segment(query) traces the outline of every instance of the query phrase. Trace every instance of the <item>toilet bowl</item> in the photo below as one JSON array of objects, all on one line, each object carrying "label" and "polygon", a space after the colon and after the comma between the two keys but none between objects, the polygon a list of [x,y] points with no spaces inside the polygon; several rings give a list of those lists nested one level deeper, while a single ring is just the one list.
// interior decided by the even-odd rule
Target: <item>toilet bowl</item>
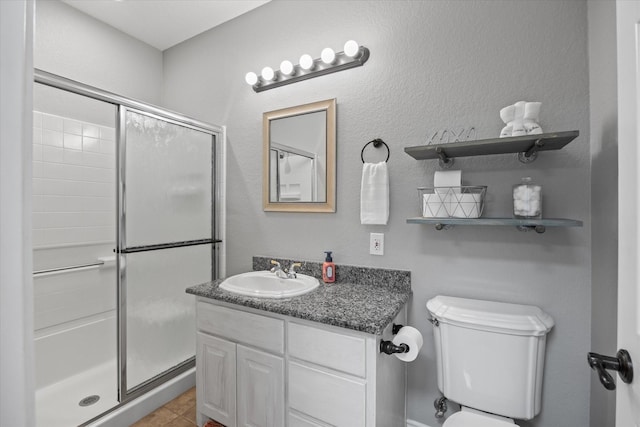
[{"label": "toilet bowl", "polygon": [[503,417],[478,411],[471,408],[462,407],[460,411],[453,414],[443,423],[443,427],[517,427],[513,419]]}]

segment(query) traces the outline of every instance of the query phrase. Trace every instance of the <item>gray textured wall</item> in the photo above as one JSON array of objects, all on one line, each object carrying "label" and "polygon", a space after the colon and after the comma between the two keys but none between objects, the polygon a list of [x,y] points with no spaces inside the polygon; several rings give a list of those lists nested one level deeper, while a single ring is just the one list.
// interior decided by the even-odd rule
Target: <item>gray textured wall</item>
[{"label": "gray textured wall", "polygon": [[36,0],[36,24],[34,50],[34,64],[36,68],[128,97],[159,105],[161,100],[162,70],[162,52],[138,40],[59,1]]},{"label": "gray textured wall", "polygon": [[[585,368],[585,354],[590,348],[591,277],[590,152],[587,9],[586,1],[275,1],[164,52],[164,106],[228,128],[228,274],[251,270],[251,255],[268,255],[321,261],[323,250],[333,250],[338,269],[340,263],[411,270],[414,294],[409,310],[409,323],[423,332],[426,344],[418,359],[409,365],[408,417],[436,427],[432,403],[437,394],[431,326],[426,320],[425,301],[438,294],[443,294],[538,305],[553,316],[557,324],[549,337],[541,415],[523,426],[583,427],[589,424],[590,371]],[[544,216],[574,218],[585,221],[583,229],[549,229],[546,234],[523,233],[511,228],[458,227],[446,232],[404,222],[418,212],[416,187],[431,185],[437,162],[415,160],[403,153],[403,147],[424,143],[429,132],[453,126],[476,126],[479,138],[497,136],[502,126],[498,110],[520,99],[542,101],[541,124],[546,131],[580,130],[581,136],[563,150],[544,154],[532,165],[519,164],[510,154],[456,160],[466,183],[489,185],[486,216],[510,215],[510,186],[526,175],[543,185]],[[338,103],[337,213],[333,214],[264,213],[261,206],[261,116],[263,112],[334,97]],[[256,94],[244,82],[244,74],[310,52],[315,58],[326,45],[338,50],[350,37],[371,48],[371,59],[362,67]],[[391,211],[388,226],[363,226],[359,224],[360,152],[362,145],[374,137],[382,137],[390,147]],[[368,254],[369,232],[385,232],[385,255],[379,258]]]},{"label": "gray textured wall", "polygon": [[[590,106],[592,186],[591,190],[592,238],[592,317],[591,350],[612,356],[617,349],[617,288],[618,198],[617,86],[616,47],[616,7],[614,2],[590,1],[588,14],[590,71]],[[615,393],[606,390],[599,382],[597,375],[591,374],[591,427],[613,427],[615,423]]]}]

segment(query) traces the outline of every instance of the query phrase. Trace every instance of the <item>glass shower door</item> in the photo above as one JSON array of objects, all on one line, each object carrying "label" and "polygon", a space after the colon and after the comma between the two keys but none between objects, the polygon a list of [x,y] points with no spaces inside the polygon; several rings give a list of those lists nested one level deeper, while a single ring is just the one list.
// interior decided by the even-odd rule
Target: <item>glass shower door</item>
[{"label": "glass shower door", "polygon": [[185,364],[192,363],[195,352],[195,318],[193,297],[185,293],[186,287],[211,280],[215,275],[213,258],[215,247],[214,195],[215,135],[206,131],[144,112],[121,107],[119,160],[121,173],[119,194],[120,214],[118,252],[119,268],[121,396],[126,397],[143,390],[147,384]]},{"label": "glass shower door", "polygon": [[34,270],[33,274],[35,371],[36,389],[36,426],[59,427],[76,426],[118,405],[117,384],[117,334],[116,265],[113,250],[116,244],[116,106],[105,102],[37,83],[34,87],[33,140],[33,226],[32,235]]}]

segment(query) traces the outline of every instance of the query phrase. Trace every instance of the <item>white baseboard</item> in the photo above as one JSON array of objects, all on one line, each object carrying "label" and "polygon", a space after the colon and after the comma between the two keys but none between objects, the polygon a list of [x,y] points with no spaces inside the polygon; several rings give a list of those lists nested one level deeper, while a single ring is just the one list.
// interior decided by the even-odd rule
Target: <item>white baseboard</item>
[{"label": "white baseboard", "polygon": [[429,427],[428,425],[420,423],[416,421],[409,419],[407,419],[407,427]]}]

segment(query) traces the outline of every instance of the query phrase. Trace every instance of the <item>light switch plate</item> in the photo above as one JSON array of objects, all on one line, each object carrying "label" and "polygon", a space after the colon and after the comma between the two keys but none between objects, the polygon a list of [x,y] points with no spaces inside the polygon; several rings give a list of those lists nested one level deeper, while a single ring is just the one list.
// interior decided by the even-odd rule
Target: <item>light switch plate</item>
[{"label": "light switch plate", "polygon": [[384,255],[384,233],[370,233],[370,254],[375,255]]}]

